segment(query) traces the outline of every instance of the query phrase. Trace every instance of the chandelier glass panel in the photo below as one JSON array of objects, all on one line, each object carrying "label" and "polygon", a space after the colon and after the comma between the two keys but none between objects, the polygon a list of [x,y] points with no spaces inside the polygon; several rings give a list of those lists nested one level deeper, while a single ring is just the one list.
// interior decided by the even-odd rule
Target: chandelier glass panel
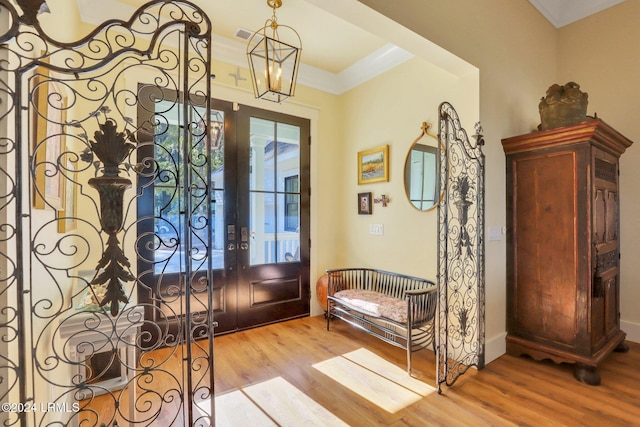
[{"label": "chandelier glass panel", "polygon": [[301,40],[298,34],[291,26],[277,24],[276,9],[282,5],[282,0],[267,0],[267,4],[273,9],[273,16],[265,22],[264,26],[253,34],[249,40],[247,47],[247,54],[253,87],[256,98],[266,99],[278,103],[294,95],[302,47]]}]

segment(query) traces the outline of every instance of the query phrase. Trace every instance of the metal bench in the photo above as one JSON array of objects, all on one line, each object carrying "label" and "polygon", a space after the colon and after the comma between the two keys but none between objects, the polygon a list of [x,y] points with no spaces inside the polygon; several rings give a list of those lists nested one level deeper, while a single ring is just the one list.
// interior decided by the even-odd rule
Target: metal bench
[{"label": "metal bench", "polygon": [[398,347],[405,348],[407,352],[407,372],[412,375],[412,353],[431,345],[435,354],[435,318],[437,298],[436,283],[425,279],[370,268],[327,269],[328,278],[327,293],[327,330],[330,330],[331,318],[338,318]]}]

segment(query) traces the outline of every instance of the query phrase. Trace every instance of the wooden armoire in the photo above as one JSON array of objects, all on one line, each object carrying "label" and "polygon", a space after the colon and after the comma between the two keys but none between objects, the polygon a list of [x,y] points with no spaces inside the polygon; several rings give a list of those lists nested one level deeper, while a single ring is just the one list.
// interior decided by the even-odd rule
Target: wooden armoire
[{"label": "wooden armoire", "polygon": [[507,190],[507,353],[513,355],[527,354],[537,360],[550,359],[557,363],[575,363],[575,379],[598,386],[600,378],[596,370],[599,363],[613,351],[626,351],[625,333],[620,330],[619,303],[620,249],[619,240],[619,157],[633,142],[598,118],[587,120],[578,125],[530,133],[501,140],[506,156]]}]

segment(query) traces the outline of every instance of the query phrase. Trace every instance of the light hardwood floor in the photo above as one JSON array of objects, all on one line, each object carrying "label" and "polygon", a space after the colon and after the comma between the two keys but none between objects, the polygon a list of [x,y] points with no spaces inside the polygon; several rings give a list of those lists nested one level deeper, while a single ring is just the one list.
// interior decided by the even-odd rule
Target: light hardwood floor
[{"label": "light hardwood floor", "polygon": [[[595,388],[573,380],[573,367],[504,355],[481,371],[471,370],[450,388],[445,387],[439,396],[435,391],[435,358],[431,351],[422,351],[414,354],[414,372],[420,381],[411,380],[406,374],[406,353],[338,320],[334,320],[330,331],[326,331],[326,320],[321,316],[290,321],[218,337],[214,340],[216,409],[218,424],[242,427],[263,425],[324,426],[509,426],[640,426],[640,344],[629,342],[629,353],[615,353],[598,368],[603,384]],[[110,419],[105,410],[113,405],[100,400],[100,395],[92,404],[100,421]],[[169,410],[149,425],[164,427],[183,423],[167,416],[173,411]],[[158,378],[154,386],[159,392],[163,382]],[[179,360],[179,353],[170,357]]]},{"label": "light hardwood floor", "polygon": [[[216,394],[242,389],[250,385],[281,377],[351,426],[428,426],[433,425],[456,426],[509,425],[549,426],[554,425],[587,426],[621,426],[640,425],[640,344],[630,343],[629,353],[615,353],[599,367],[603,385],[596,387],[585,385],[573,379],[572,365],[560,365],[504,355],[480,371],[471,370],[451,388],[444,388],[442,394],[431,393],[395,413],[388,412],[316,369],[313,365],[362,348],[369,350],[402,369],[406,366],[406,355],[403,350],[389,345],[337,320],[333,321],[330,332],[326,331],[324,318],[320,316],[295,320],[219,337],[215,341],[215,366]],[[431,351],[415,353],[414,368],[421,380],[435,387],[435,358]]]}]

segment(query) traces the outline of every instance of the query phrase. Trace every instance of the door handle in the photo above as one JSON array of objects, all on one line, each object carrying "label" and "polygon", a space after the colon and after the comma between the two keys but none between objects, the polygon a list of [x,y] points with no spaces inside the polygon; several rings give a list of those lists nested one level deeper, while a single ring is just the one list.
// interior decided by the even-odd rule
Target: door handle
[{"label": "door handle", "polygon": [[234,251],[236,248],[236,244],[232,242],[230,242],[229,244],[228,242],[227,250],[230,251]]},{"label": "door handle", "polygon": [[240,249],[245,251],[248,250],[249,245],[247,244],[249,243],[243,242],[240,245]]}]

